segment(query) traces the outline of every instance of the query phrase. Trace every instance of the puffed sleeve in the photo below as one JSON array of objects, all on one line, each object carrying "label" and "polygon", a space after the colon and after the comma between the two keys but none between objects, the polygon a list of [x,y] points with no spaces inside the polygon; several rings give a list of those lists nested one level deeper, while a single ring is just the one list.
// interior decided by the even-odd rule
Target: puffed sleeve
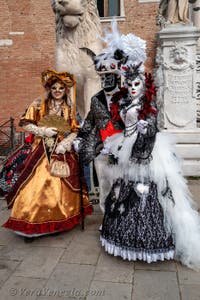
[{"label": "puffed sleeve", "polygon": [[39,121],[40,117],[40,109],[41,103],[40,99],[36,99],[35,101],[31,103],[31,104],[25,112],[23,116],[21,118],[19,124],[19,126],[23,126],[30,123],[35,124]]}]

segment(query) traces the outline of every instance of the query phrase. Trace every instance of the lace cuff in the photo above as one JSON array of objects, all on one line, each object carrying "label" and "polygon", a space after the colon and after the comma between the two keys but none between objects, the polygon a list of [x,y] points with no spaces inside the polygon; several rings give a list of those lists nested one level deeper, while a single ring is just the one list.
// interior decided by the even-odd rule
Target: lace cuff
[{"label": "lace cuff", "polygon": [[23,128],[25,130],[29,132],[35,134],[33,135],[44,137],[45,135],[45,133],[46,127],[39,127],[33,124],[26,124],[28,125],[24,125]]}]

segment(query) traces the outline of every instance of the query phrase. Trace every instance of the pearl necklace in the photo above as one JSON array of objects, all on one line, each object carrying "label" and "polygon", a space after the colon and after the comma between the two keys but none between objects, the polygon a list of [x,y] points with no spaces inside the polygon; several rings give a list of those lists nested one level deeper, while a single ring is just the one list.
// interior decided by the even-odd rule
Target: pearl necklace
[{"label": "pearl necklace", "polygon": [[51,111],[53,115],[61,115],[62,109],[63,99],[60,103],[60,101],[57,101],[53,99],[51,102],[50,113],[51,115]]}]

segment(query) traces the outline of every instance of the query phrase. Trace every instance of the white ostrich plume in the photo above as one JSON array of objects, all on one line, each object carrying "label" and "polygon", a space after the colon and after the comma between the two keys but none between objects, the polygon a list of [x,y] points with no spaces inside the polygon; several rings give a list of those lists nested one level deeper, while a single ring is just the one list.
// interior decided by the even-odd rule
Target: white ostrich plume
[{"label": "white ostrich plume", "polygon": [[104,50],[106,52],[110,54],[111,55],[113,55],[116,49],[124,50],[123,49],[122,41],[121,39],[121,35],[118,30],[117,25],[117,21],[114,19],[111,23],[111,31],[108,31],[107,28],[104,29],[105,35],[103,39],[107,46],[106,47]]},{"label": "white ostrich plume", "polygon": [[128,56],[128,60],[127,64],[133,63],[134,64],[144,63],[146,59],[146,41],[142,39],[131,33],[129,33],[129,34],[121,36],[121,42],[123,46],[123,50],[126,55]]}]

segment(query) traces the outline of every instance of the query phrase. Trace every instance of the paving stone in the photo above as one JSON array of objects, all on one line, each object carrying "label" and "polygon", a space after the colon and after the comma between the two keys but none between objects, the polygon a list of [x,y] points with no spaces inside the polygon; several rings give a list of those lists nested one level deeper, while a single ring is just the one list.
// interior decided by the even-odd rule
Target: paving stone
[{"label": "paving stone", "polygon": [[[93,281],[88,292],[87,300],[127,300],[131,299],[132,289],[132,284],[115,283],[111,282],[95,281]],[[142,300],[144,299],[139,299]]]},{"label": "paving stone", "polygon": [[1,288],[5,281],[11,276],[13,272],[16,268],[19,263],[19,262],[8,260],[4,260],[0,259],[0,288]]},{"label": "paving stone", "polygon": [[151,263],[149,265],[149,263],[137,261],[134,265],[136,270],[145,270],[166,271],[172,271],[176,272],[176,262],[172,261],[167,261]]},{"label": "paving stone", "polygon": [[[94,266],[88,265],[69,264],[60,262],[58,263],[46,285],[45,288],[49,288],[49,290],[53,291],[59,295],[59,299],[72,299],[70,298],[80,299],[80,298],[84,299],[87,291],[89,290],[90,283],[93,277],[95,268]],[[49,300],[53,299],[55,300],[55,297],[53,295],[48,297]]]},{"label": "paving stone", "polygon": [[19,266],[14,273],[15,276],[20,276],[38,278],[49,278],[53,270],[58,262],[60,258],[63,253],[64,249],[60,248],[56,248],[36,247],[32,247],[32,252],[27,255]]},{"label": "paving stone", "polygon": [[200,285],[192,285],[186,284],[188,285],[181,285],[180,288],[181,292],[182,300],[200,300]]},{"label": "paving stone", "polygon": [[[3,245],[7,245],[10,241],[11,240],[13,239],[14,235],[15,235],[13,231],[7,229],[2,227],[0,227],[0,243],[1,247]],[[2,225],[4,222],[1,223],[1,224]],[[0,220],[2,221],[1,218]]]},{"label": "paving stone", "polygon": [[185,266],[184,266],[179,263],[177,265],[178,271],[178,275],[180,284],[183,285],[189,284],[200,285],[200,272],[195,271],[190,269]]},{"label": "paving stone", "polygon": [[137,270],[136,269],[134,276],[134,282],[132,300],[180,300],[179,291],[176,273],[174,272],[151,271]]},{"label": "paving stone", "polygon": [[36,300],[40,294],[44,291],[43,287],[46,281],[41,279],[11,276],[1,289],[0,296],[2,300]]},{"label": "paving stone", "polygon": [[0,197],[0,211],[4,211],[5,210],[9,211],[7,208],[7,203],[5,199],[5,198]]},{"label": "paving stone", "polygon": [[9,217],[11,210],[9,210],[7,209],[7,205],[6,201],[1,201],[0,199],[0,217],[1,223],[0,225],[4,224],[7,220]]},{"label": "paving stone", "polygon": [[103,217],[103,215],[93,215],[95,214],[88,216],[87,217],[85,220],[85,230],[90,231],[90,230],[99,231],[99,227],[102,223]]},{"label": "paving stone", "polygon": [[134,266],[133,262],[126,261],[122,259],[119,257],[115,257],[108,254],[104,252],[102,252],[99,258],[97,266],[95,272],[94,280],[99,281],[105,281],[123,283],[132,283],[134,270]]},{"label": "paving stone", "polygon": [[101,248],[100,250],[99,233],[97,232],[92,231],[89,231],[85,232],[80,233],[82,234],[77,234],[67,249],[64,253],[61,259],[61,261],[71,263],[88,264],[92,265],[96,265],[99,255]]},{"label": "paving stone", "polygon": [[192,193],[193,199],[196,203],[199,209],[200,209],[200,196],[199,198],[200,192],[200,180],[188,180],[188,184],[190,192]]},{"label": "paving stone", "polygon": [[[75,299],[79,300],[83,300],[86,298],[75,296],[70,297],[66,296],[71,293],[69,291],[69,293],[64,290],[59,290],[61,291],[56,290],[52,290],[48,289],[45,293],[46,293],[46,296],[37,296],[39,297],[35,300],[77,300]],[[79,291],[77,294],[78,295]]]},{"label": "paving stone", "polygon": [[0,259],[5,259],[17,261],[21,261],[27,257],[31,253],[33,252],[32,247],[29,248],[25,247],[20,249],[16,247],[14,243],[12,243],[12,242],[5,246],[2,246],[2,248],[0,248]]},{"label": "paving stone", "polygon": [[93,206],[93,216],[94,214],[103,216],[102,212],[100,208],[99,203],[94,205]]}]

